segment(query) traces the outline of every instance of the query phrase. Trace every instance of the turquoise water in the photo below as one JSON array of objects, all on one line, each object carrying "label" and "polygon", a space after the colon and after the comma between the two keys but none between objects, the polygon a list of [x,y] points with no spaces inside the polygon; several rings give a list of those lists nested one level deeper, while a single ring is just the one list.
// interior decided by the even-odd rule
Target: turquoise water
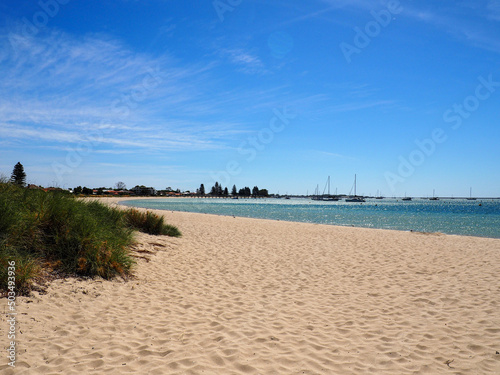
[{"label": "turquoise water", "polygon": [[314,201],[307,199],[237,199],[219,199],[173,198],[171,199],[134,200],[124,202],[125,205],[145,208],[176,211],[181,211],[280,220],[324,224],[373,228],[402,230],[406,231],[439,232],[450,234],[500,238],[500,200],[481,200],[473,201],[454,199],[433,201],[417,199],[408,202],[392,199],[385,199],[381,200],[371,199],[364,203],[330,202]]}]

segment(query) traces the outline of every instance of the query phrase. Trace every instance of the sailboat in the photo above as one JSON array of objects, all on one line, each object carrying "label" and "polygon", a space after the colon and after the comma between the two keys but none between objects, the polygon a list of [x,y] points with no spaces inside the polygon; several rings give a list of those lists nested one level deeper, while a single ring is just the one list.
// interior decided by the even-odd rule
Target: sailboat
[{"label": "sailboat", "polygon": [[431,200],[436,201],[440,199],[437,197],[435,197],[435,189],[433,189],[433,197],[428,199]]},{"label": "sailboat", "polygon": [[470,197],[466,199],[468,200],[470,200],[473,201],[477,199],[475,198],[473,198],[472,195],[472,186],[470,189]]},{"label": "sailboat", "polygon": [[359,203],[365,202],[365,199],[362,197],[357,197],[356,190],[356,183],[357,177],[355,173],[354,186],[354,197],[349,198],[345,199],[346,202]]},{"label": "sailboat", "polygon": [[401,199],[404,201],[410,201],[413,199],[411,197],[407,197],[406,195],[406,191],[405,193],[405,197]]},{"label": "sailboat", "polygon": [[[328,176],[327,182],[328,190],[328,194],[326,195],[324,194],[324,190],[322,196],[319,195],[319,186],[317,186],[316,191],[316,195],[312,198],[313,200],[330,201],[337,201],[340,199],[339,198],[330,194],[330,176]],[[326,190],[326,185],[325,188]]]}]

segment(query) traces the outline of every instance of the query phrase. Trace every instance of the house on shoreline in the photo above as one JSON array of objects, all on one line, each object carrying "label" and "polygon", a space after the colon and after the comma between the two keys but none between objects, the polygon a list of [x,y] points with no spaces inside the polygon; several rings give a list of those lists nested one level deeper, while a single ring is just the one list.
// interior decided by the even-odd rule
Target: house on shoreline
[{"label": "house on shoreline", "polygon": [[131,189],[130,189],[135,195],[142,196],[155,196],[157,193],[156,189],[152,187],[147,187],[143,185],[140,186],[138,185]]}]

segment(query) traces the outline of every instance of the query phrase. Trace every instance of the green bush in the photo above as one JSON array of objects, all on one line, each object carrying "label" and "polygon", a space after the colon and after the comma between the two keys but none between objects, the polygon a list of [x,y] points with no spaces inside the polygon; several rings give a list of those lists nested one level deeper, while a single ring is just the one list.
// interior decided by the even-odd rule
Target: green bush
[{"label": "green bush", "polygon": [[14,279],[16,295],[23,295],[28,293],[31,288],[33,281],[40,277],[41,273],[41,268],[39,262],[39,260],[29,255],[24,255],[12,252],[3,251],[0,255],[0,291],[8,291],[9,267],[12,263],[10,262],[14,261]]},{"label": "green bush", "polygon": [[181,235],[180,231],[175,226],[169,225],[164,223],[164,218],[153,213],[148,211],[144,212],[134,209],[129,209],[125,211],[125,220],[128,225],[133,228],[149,234],[158,235],[165,235],[175,237],[180,237]]},{"label": "green bush", "polygon": [[26,189],[0,181],[0,291],[6,291],[8,283],[8,262],[14,260],[16,265],[16,288],[18,294],[26,293],[32,284],[42,273],[43,266],[72,274],[102,277],[108,279],[118,275],[129,275],[134,263],[129,253],[129,248],[132,243],[134,229],[156,235],[181,236],[177,228],[164,223],[163,218],[150,212],[144,213],[135,209],[123,210],[112,208],[97,201],[82,201],[62,192]]},{"label": "green bush", "polygon": [[5,290],[7,280],[6,265],[9,260],[16,260],[16,280],[18,292],[26,291],[32,281],[40,272],[40,265],[48,263],[65,272],[75,274],[110,278],[116,275],[125,275],[129,273],[134,262],[127,249],[132,243],[132,230],[124,224],[122,212],[99,203],[80,201],[60,192],[47,192],[20,188],[11,184],[0,183],[0,268],[0,289]]}]

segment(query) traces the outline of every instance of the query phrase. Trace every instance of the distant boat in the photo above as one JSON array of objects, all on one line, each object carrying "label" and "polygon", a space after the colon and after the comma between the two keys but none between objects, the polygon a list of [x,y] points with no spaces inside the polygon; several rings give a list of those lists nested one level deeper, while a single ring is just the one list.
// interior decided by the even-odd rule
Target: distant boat
[{"label": "distant boat", "polygon": [[404,201],[410,201],[413,199],[411,197],[407,197],[406,195],[406,191],[405,193],[405,197],[401,199]]},{"label": "distant boat", "polygon": [[468,200],[475,201],[476,199],[477,198],[473,198],[472,195],[472,186],[470,189],[470,197],[466,199]]},{"label": "distant boat", "polygon": [[366,202],[364,198],[360,197],[352,197],[354,198],[349,198],[345,199],[345,202],[356,203],[361,203]]},{"label": "distant boat", "polygon": [[[339,201],[339,198],[330,194],[330,176],[328,176],[327,183],[328,189],[328,193],[329,194],[325,195],[325,190],[324,192],[323,190],[323,195],[320,196],[319,193],[319,186],[317,186],[316,191],[316,195],[312,197],[313,200],[324,201]],[[325,188],[324,190],[326,189],[326,185]]]},{"label": "distant boat", "polygon": [[356,188],[357,177],[355,173],[354,186],[354,197],[349,198],[345,199],[345,202],[356,203],[361,203],[365,202],[365,199],[362,197],[357,197]]},{"label": "distant boat", "polygon": [[431,200],[436,201],[440,199],[437,197],[435,197],[435,191],[433,188],[433,197],[428,199]]}]

